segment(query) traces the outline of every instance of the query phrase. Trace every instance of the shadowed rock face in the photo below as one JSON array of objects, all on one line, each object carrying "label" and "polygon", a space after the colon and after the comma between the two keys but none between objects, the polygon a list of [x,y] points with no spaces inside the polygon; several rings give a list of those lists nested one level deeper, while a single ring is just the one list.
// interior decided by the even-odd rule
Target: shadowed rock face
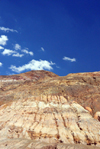
[{"label": "shadowed rock face", "polygon": [[15,147],[17,149],[21,148],[32,149],[32,148],[39,149],[61,149],[59,148],[65,149],[92,148],[96,148],[100,147],[100,97],[99,99],[100,93],[100,72],[88,73],[82,73],[70,74],[66,76],[61,77],[51,72],[40,70],[42,71],[32,71],[16,75],[8,76],[0,76],[0,148],[11,148]]}]

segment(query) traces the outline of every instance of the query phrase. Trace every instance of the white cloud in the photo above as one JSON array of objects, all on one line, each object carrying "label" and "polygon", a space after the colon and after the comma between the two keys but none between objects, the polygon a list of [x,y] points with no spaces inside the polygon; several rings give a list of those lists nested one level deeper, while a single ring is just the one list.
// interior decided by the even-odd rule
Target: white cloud
[{"label": "white cloud", "polygon": [[29,52],[30,55],[34,55],[32,51]]},{"label": "white cloud", "polygon": [[25,50],[20,50],[23,52],[27,54],[28,54],[28,50],[24,49]]},{"label": "white cloud", "polygon": [[27,54],[33,55],[33,52],[31,51],[26,50],[29,48],[21,50],[23,52]]},{"label": "white cloud", "polygon": [[63,59],[64,60],[72,62],[76,62],[76,59],[74,58],[70,58],[65,56]]},{"label": "white cloud", "polygon": [[7,36],[3,35],[1,35],[0,40],[0,45],[6,45],[6,43],[8,40]]},{"label": "white cloud", "polygon": [[18,57],[23,57],[25,55],[23,54],[16,53],[11,56]]},{"label": "white cloud", "polygon": [[52,62],[50,62],[46,60],[34,60],[34,59],[29,62],[29,63],[22,66],[17,67],[13,65],[11,65],[9,69],[10,69],[15,72],[19,73],[25,70],[42,70],[46,69],[49,70],[53,69],[52,66],[53,65],[54,65],[56,64],[51,61]]},{"label": "white cloud", "polygon": [[8,49],[3,49],[5,50],[1,53],[4,55],[8,55],[8,56],[14,53],[17,53],[15,51]]},{"label": "white cloud", "polygon": [[0,61],[0,67],[3,65]]},{"label": "white cloud", "polygon": [[14,57],[23,57],[24,55],[25,54],[20,54],[13,50],[8,49],[4,49],[4,52],[3,50],[2,55],[8,55],[8,56],[12,55]]},{"label": "white cloud", "polygon": [[18,44],[14,44],[16,45],[14,46],[15,50],[20,50],[21,48],[22,47]]},{"label": "white cloud", "polygon": [[1,46],[0,45],[0,50],[5,48]]},{"label": "white cloud", "polygon": [[35,54],[31,51],[28,51],[28,48],[26,48],[22,50],[21,49],[21,46],[19,44],[15,44],[14,49],[17,50],[21,50],[21,53],[22,52],[26,54],[28,54],[32,56]]},{"label": "white cloud", "polygon": [[18,31],[13,29],[2,27],[0,27],[0,30],[7,32],[11,31],[12,32],[17,32],[18,34]]},{"label": "white cloud", "polygon": [[42,49],[40,50],[45,51],[43,47],[40,48]]}]

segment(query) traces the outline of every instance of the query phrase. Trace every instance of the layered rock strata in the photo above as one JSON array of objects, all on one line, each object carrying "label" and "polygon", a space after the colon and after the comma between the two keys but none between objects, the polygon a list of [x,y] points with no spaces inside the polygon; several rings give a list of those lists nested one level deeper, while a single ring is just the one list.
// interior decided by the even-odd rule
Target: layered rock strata
[{"label": "layered rock strata", "polygon": [[53,149],[54,148],[58,149],[63,148],[69,149],[74,148],[96,148],[100,147],[100,118],[99,120],[100,114],[100,97],[99,99],[100,93],[100,72],[74,74],[70,74],[64,77],[60,77],[50,72],[44,71],[33,71],[25,73],[16,75],[8,76],[0,76],[0,111],[0,148],[19,148],[25,148],[29,149],[34,148],[39,148],[43,149],[49,148]]}]

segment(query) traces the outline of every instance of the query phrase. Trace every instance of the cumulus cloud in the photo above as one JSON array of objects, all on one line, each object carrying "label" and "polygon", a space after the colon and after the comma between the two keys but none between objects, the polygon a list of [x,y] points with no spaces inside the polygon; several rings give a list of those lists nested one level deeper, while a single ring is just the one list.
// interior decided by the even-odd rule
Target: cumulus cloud
[{"label": "cumulus cloud", "polygon": [[34,52],[26,50],[29,48],[21,50],[23,52],[27,54],[30,54],[32,57],[33,53]]},{"label": "cumulus cloud", "polygon": [[5,48],[1,46],[0,45],[0,50]]},{"label": "cumulus cloud", "polygon": [[3,65],[0,61],[0,67]]},{"label": "cumulus cloud", "polygon": [[19,73],[25,70],[42,70],[46,69],[49,70],[53,69],[52,66],[53,65],[54,65],[56,64],[51,61],[50,62],[46,60],[34,60],[34,59],[29,62],[29,63],[22,66],[17,67],[13,65],[11,65],[9,69],[10,69],[15,72]]},{"label": "cumulus cloud", "polygon": [[2,46],[6,45],[6,43],[8,40],[7,36],[3,35],[1,35],[0,40],[0,45],[4,45]]},{"label": "cumulus cloud", "polygon": [[15,44],[14,48],[16,49],[14,50],[21,50],[21,46],[19,44]]},{"label": "cumulus cloud", "polygon": [[0,30],[7,32],[11,31],[12,32],[17,32],[18,34],[18,31],[13,29],[2,27],[0,27]]},{"label": "cumulus cloud", "polygon": [[11,56],[18,57],[23,57],[25,55],[23,54],[16,53]]},{"label": "cumulus cloud", "polygon": [[40,50],[45,51],[43,47],[40,48],[42,49]]},{"label": "cumulus cloud", "polygon": [[8,49],[3,49],[5,50],[1,53],[4,55],[8,55],[8,56],[14,53],[15,53],[15,51]]},{"label": "cumulus cloud", "polygon": [[72,62],[76,62],[76,59],[74,58],[70,58],[65,56],[63,59],[64,60]]}]

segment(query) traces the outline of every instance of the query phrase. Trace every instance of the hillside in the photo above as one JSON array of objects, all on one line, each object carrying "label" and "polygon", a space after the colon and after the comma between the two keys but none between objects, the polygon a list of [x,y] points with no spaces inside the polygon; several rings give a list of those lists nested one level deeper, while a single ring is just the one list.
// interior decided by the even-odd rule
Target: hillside
[{"label": "hillside", "polygon": [[100,148],[100,72],[86,73],[81,73],[71,74],[62,77],[48,71],[40,70],[42,71],[32,71],[20,74],[7,76],[0,76],[0,149],[6,148],[13,149],[13,148],[18,149],[61,149],[69,149],[76,148],[74,149],[83,148],[87,148],[93,149]]}]

